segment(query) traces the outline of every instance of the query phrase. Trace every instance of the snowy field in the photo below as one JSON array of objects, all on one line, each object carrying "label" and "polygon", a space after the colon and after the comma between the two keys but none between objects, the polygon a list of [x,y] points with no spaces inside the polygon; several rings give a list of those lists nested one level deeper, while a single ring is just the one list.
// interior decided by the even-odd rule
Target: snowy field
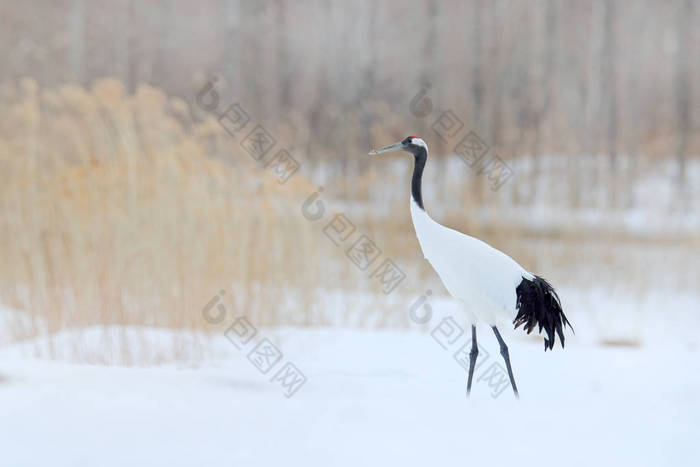
[{"label": "snowy field", "polygon": [[[29,341],[0,348],[0,466],[207,466],[211,465],[252,466],[299,465],[307,466],[472,465],[698,465],[700,454],[700,379],[698,346],[686,343],[635,347],[592,346],[572,336],[565,350],[543,353],[541,340],[527,340],[505,331],[522,399],[516,402],[509,388],[501,386],[496,364],[501,363],[496,342],[487,327],[479,331],[480,354],[471,401],[465,398],[465,371],[454,357],[467,340],[449,333],[289,329],[261,331],[239,350],[222,334],[179,340],[180,345],[200,348],[196,356],[146,368],[79,364],[72,355],[89,355],[101,339],[130,338],[156,350],[177,340],[169,331],[127,330],[107,337],[101,328],[83,332],[80,345],[52,360],[34,357],[46,341]],[[284,355],[264,376],[247,356],[264,338]],[[306,379],[285,388],[284,381],[271,381],[286,363],[292,363]],[[67,343],[60,336],[50,344],[59,347]]]}]

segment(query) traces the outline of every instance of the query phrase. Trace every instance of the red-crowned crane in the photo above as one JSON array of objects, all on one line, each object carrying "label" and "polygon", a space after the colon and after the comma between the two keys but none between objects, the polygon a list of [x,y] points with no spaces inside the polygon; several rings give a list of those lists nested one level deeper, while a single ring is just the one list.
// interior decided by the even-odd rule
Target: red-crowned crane
[{"label": "red-crowned crane", "polygon": [[482,322],[490,325],[498,341],[516,399],[518,393],[512,370],[507,346],[497,328],[497,323],[512,322],[516,330],[521,324],[528,334],[538,326],[538,332],[545,330],[544,347],[552,350],[557,334],[563,349],[564,345],[563,328],[570,325],[562,310],[561,303],[556,292],[546,280],[527,271],[510,257],[480,240],[444,226],[436,222],[426,213],[422,200],[421,182],[428,155],[427,145],[420,137],[410,136],[399,142],[383,148],[373,150],[368,154],[373,155],[394,151],[403,151],[414,155],[414,168],[412,177],[410,210],[416,234],[425,258],[429,261],[450,294],[461,303],[471,324],[472,343],[467,385],[467,397],[470,393],[475,362],[478,354],[475,323]]}]

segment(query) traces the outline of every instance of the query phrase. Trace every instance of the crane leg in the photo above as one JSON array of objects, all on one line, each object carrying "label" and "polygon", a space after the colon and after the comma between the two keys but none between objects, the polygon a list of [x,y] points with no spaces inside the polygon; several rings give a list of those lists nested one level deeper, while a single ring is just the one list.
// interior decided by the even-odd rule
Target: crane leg
[{"label": "crane leg", "polygon": [[467,397],[469,397],[471,389],[474,370],[475,364],[478,354],[478,349],[476,335],[476,329],[473,324],[471,328],[472,338],[472,345],[470,353],[469,352],[470,363],[468,375],[467,390]]},{"label": "crane leg", "polygon": [[519,398],[519,396],[516,384],[514,380],[513,374],[510,361],[509,356],[508,348],[501,336],[497,328],[494,325],[492,328],[499,343],[500,347],[500,352],[506,363],[507,370],[514,393],[516,398]]}]

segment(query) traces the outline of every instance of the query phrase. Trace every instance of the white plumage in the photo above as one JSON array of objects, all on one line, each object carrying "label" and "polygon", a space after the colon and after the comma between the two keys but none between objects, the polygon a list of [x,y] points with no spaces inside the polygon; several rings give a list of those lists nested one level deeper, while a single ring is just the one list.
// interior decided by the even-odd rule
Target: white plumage
[{"label": "white plumage", "polygon": [[464,304],[464,308],[471,324],[483,322],[492,326],[512,322],[516,309],[516,288],[524,278],[531,279],[535,276],[527,271],[507,255],[480,240],[444,226],[436,222],[411,198],[410,207],[414,227],[424,256],[436,272],[451,295]]},{"label": "white plumage", "polygon": [[428,150],[426,143],[416,136],[409,136],[400,142],[369,152],[373,155],[393,151],[405,151],[414,155],[414,169],[412,177],[410,211],[417,237],[424,256],[435,270],[450,294],[462,304],[468,321],[471,325],[472,341],[467,387],[467,395],[471,389],[474,367],[478,353],[475,324],[480,321],[490,325],[500,345],[500,350],[506,364],[509,378],[516,398],[518,394],[511,367],[508,349],[497,328],[501,323],[513,323],[517,329],[520,325],[529,333],[536,329],[547,332],[544,340],[545,350],[552,349],[558,335],[563,348],[564,342],[563,328],[569,324],[562,310],[558,295],[546,280],[527,271],[510,257],[480,240],[444,226],[434,221],[426,212],[423,205],[421,184],[423,171],[427,160]]}]

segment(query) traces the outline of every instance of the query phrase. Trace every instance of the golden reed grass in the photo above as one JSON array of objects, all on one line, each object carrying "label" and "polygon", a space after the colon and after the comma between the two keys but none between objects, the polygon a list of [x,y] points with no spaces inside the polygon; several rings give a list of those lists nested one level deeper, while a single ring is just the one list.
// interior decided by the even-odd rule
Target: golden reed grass
[{"label": "golden reed grass", "polygon": [[100,80],[89,90],[67,85],[54,90],[40,90],[32,79],[24,79],[18,88],[5,87],[0,125],[0,254],[0,303],[28,312],[47,324],[50,334],[68,326],[129,324],[190,329],[202,326],[201,308],[220,288],[229,291],[230,305],[258,324],[284,323],[309,324],[303,295],[295,305],[295,316],[284,316],[289,310],[287,290],[313,290],[320,277],[313,227],[299,212],[299,205],[312,189],[299,175],[281,187],[274,177],[261,168],[211,120],[195,124],[184,101],[170,99],[156,89],[145,86],[129,97],[117,80]]},{"label": "golden reed grass", "polygon": [[[408,183],[409,164],[393,174],[379,163],[348,177],[327,181],[327,192],[352,193],[348,199],[381,203],[384,214],[373,214],[373,209],[347,210],[359,232],[368,234],[382,249],[385,256],[400,261],[408,276],[400,294],[382,295],[378,284],[347,260],[344,247],[337,247],[324,237],[323,227],[338,208],[329,200],[324,221],[310,222],[300,212],[301,205],[315,189],[301,170],[284,185],[258,164],[212,118],[196,121],[184,101],[169,97],[157,89],[143,85],[131,96],[116,79],[99,80],[89,89],[71,86],[43,90],[29,77],[16,85],[4,85],[0,97],[0,303],[31,317],[32,326],[15,330],[15,339],[82,326],[140,325],[188,330],[211,329],[202,317],[202,307],[223,288],[230,321],[234,315],[244,315],[257,325],[314,325],[407,326],[406,306],[427,289],[443,290],[428,265],[421,262],[409,219],[407,191],[394,196],[396,184]],[[435,158],[427,174],[444,182],[441,191],[429,195],[439,221],[481,237],[518,258],[530,270],[546,271],[555,284],[593,286],[602,282],[621,287],[636,287],[632,295],[651,287],[660,277],[644,267],[650,261],[668,272],[669,283],[679,284],[677,272],[690,253],[697,257],[698,237],[639,239],[636,249],[628,236],[595,233],[573,222],[546,233],[507,216],[519,202],[517,190],[531,177],[525,168],[518,168],[518,184],[493,195],[482,176],[456,181]],[[282,141],[311,136],[301,120],[291,125],[269,129]],[[700,274],[695,266],[684,268],[685,289],[692,289]],[[378,143],[394,140],[376,124],[371,131]],[[563,172],[550,177],[566,189],[572,173]],[[620,181],[609,177],[604,186],[615,186]],[[615,280],[632,274],[641,281]]]}]

